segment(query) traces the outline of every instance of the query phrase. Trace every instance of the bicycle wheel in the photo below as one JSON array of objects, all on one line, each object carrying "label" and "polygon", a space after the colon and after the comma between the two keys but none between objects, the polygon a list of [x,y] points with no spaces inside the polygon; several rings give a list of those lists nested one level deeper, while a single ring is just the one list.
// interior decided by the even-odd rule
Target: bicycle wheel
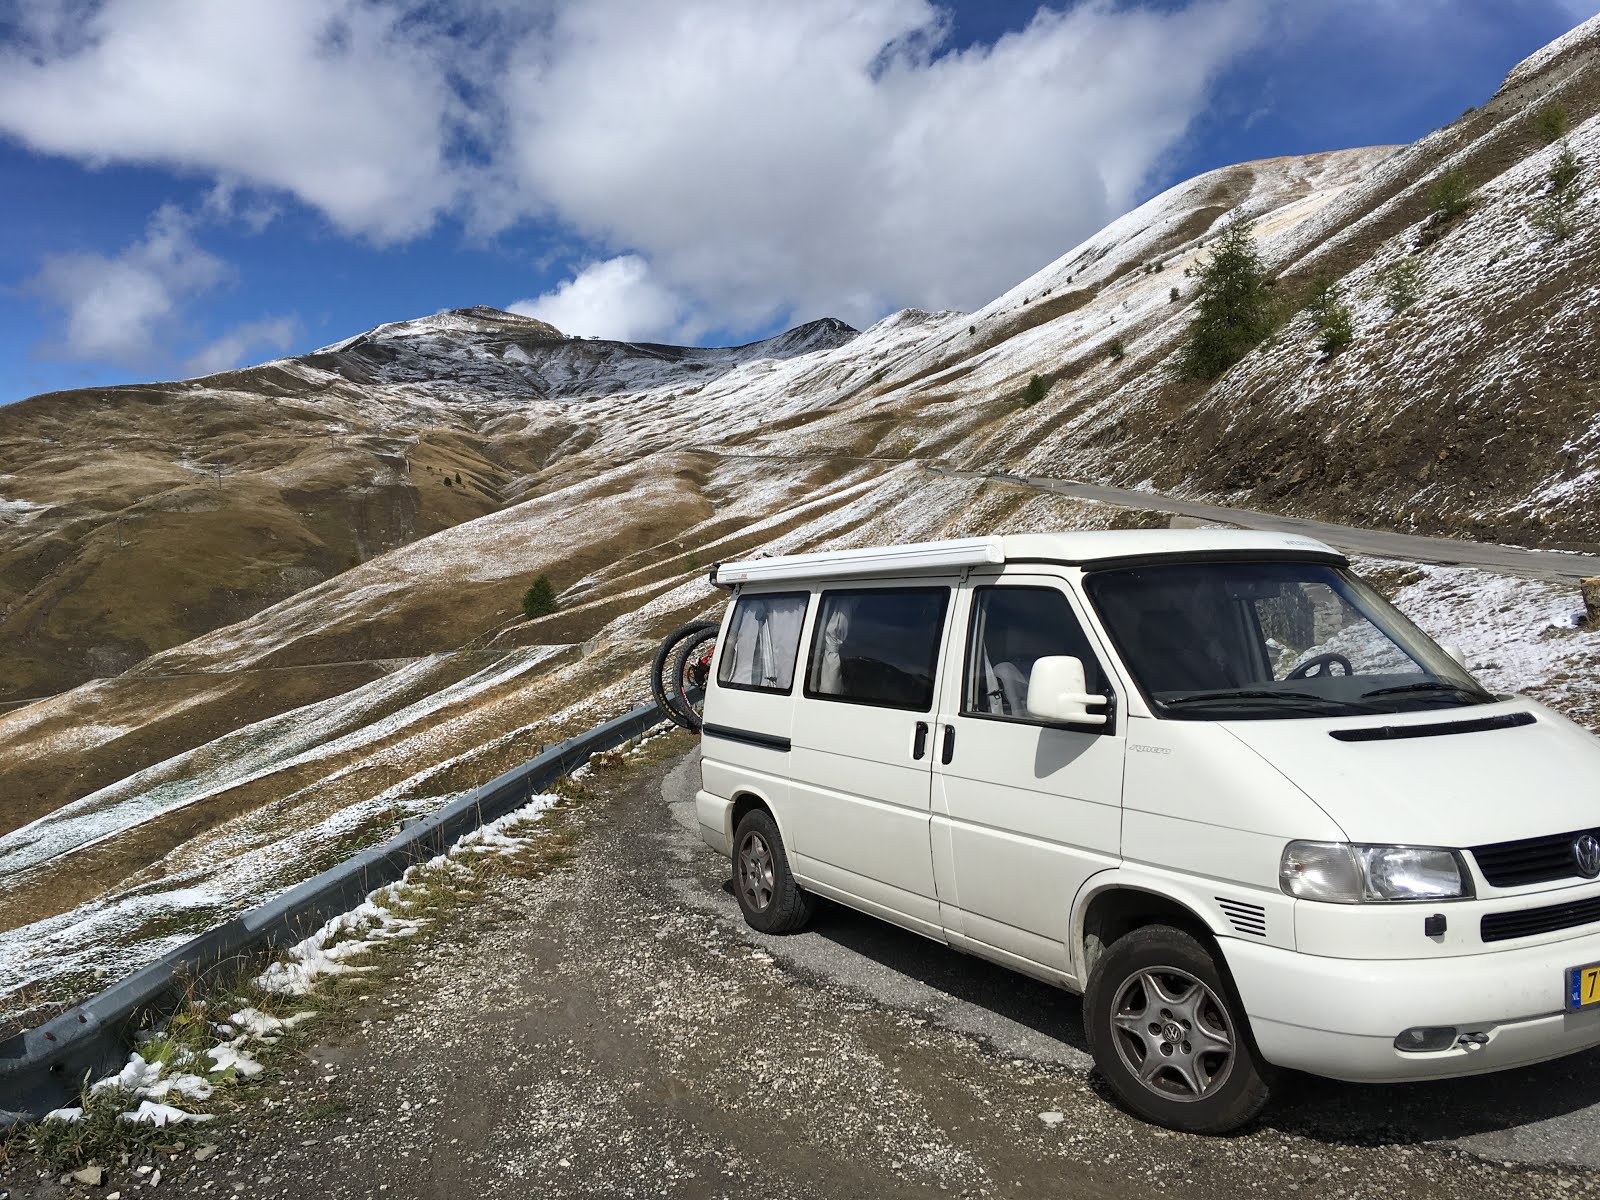
[{"label": "bicycle wheel", "polygon": [[655,700],[663,709],[666,716],[676,724],[694,730],[699,728],[698,712],[686,704],[680,707],[680,695],[683,689],[683,678],[677,660],[678,653],[686,642],[714,639],[718,626],[710,622],[696,621],[685,625],[669,634],[656,653],[651,672],[651,689]]},{"label": "bicycle wheel", "polygon": [[676,686],[673,693],[677,710],[688,722],[687,728],[697,731],[702,727],[705,694],[715,650],[718,627],[711,624],[701,636],[689,636],[683,640],[673,657],[669,680]]}]

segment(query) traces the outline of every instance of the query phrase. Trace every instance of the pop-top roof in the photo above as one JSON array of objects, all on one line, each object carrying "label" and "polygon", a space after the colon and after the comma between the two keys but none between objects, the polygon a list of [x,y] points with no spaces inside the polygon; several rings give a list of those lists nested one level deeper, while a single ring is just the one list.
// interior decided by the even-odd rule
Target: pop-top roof
[{"label": "pop-top roof", "polygon": [[995,536],[760,558],[720,564],[712,570],[712,583],[722,587],[758,582],[951,573],[971,568],[1026,561],[1084,565],[1172,556],[1237,558],[1258,555],[1267,558],[1320,558],[1343,563],[1345,557],[1328,545],[1306,536],[1259,531],[1190,529],[1090,531]]}]

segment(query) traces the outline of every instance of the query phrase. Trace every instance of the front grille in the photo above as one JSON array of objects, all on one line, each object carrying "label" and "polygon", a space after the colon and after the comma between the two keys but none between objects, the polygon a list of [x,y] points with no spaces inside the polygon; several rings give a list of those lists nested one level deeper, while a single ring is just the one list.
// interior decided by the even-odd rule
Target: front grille
[{"label": "front grille", "polygon": [[1600,834],[1600,829],[1591,829],[1475,847],[1472,852],[1485,878],[1492,886],[1504,888],[1581,877],[1573,852],[1573,841],[1587,833]]},{"label": "front grille", "polygon": [[1485,915],[1480,921],[1480,934],[1482,941],[1489,942],[1529,936],[1600,922],[1600,896],[1566,904]]}]

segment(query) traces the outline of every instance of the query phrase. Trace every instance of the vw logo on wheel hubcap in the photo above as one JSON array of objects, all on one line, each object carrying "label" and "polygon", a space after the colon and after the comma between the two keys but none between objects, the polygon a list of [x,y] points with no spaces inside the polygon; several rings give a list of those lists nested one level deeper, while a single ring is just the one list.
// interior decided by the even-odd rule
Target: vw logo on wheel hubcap
[{"label": "vw logo on wheel hubcap", "polygon": [[1574,840],[1572,848],[1574,858],[1579,871],[1584,877],[1593,878],[1600,876],[1600,840],[1591,834],[1586,834]]}]

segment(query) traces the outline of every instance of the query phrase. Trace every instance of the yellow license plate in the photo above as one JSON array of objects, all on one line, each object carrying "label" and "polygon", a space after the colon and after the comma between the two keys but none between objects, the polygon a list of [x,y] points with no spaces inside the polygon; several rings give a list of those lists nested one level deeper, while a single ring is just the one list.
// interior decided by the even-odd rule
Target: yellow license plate
[{"label": "yellow license plate", "polygon": [[1569,969],[1567,973],[1567,996],[1569,1009],[1577,1009],[1600,1004],[1600,963]]}]

